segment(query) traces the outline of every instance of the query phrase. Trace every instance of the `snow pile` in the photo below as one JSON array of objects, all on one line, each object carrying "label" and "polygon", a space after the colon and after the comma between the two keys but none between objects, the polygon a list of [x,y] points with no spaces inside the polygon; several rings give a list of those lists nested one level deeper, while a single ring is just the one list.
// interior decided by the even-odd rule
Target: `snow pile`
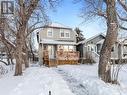
[{"label": "snow pile", "polygon": [[[66,73],[70,76],[74,78],[82,84],[87,91],[88,93],[88,95],[127,95],[127,84],[123,83],[121,84],[124,84],[124,87],[122,86],[107,84],[103,82],[103,81],[99,79],[97,75],[98,75],[97,72],[98,68],[97,70],[97,64],[93,65],[80,65],[76,66],[78,65],[73,65],[59,66],[58,69],[59,69]],[[123,77],[127,76],[127,73],[123,73],[122,72],[121,77]]]},{"label": "snow pile", "polygon": [[[127,90],[127,76],[126,78],[127,74],[127,64],[126,64],[122,66],[122,70],[120,70],[119,77],[120,86],[124,89]],[[126,95],[127,95],[127,94],[126,93]]]},{"label": "snow pile", "polygon": [[0,62],[0,79],[4,74],[8,73],[8,72],[10,68],[10,67],[5,65],[4,63]]},{"label": "snow pile", "polygon": [[4,62],[8,63],[7,62],[7,59],[4,59],[2,60],[3,62],[0,62],[0,79],[6,75],[7,74],[9,74],[13,72],[14,74],[14,65],[10,64],[12,65],[7,65],[3,63]]},{"label": "snow pile", "polygon": [[[23,77],[22,76],[18,76],[18,77],[13,76],[14,72],[10,72],[10,73],[5,75],[1,78],[0,79],[0,95],[9,95],[12,90],[16,88],[15,87],[19,84],[17,83],[21,83],[19,82],[21,81]],[[15,94],[14,93],[14,95],[15,95]]]},{"label": "snow pile", "polygon": [[127,95],[126,93],[127,93],[126,91],[125,93],[119,86],[115,85],[112,86],[111,84],[107,84],[100,80],[87,79],[83,81],[83,84],[85,88],[86,86],[89,93],[89,95]]}]

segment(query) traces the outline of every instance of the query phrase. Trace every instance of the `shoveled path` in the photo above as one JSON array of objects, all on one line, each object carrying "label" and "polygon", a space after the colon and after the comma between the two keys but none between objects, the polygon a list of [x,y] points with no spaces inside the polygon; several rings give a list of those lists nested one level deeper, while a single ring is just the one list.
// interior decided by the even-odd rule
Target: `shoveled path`
[{"label": "shoveled path", "polygon": [[83,86],[82,83],[74,78],[66,72],[65,72],[59,68],[56,68],[55,71],[60,74],[67,83],[71,91],[76,95],[89,95],[89,93],[86,87]]}]

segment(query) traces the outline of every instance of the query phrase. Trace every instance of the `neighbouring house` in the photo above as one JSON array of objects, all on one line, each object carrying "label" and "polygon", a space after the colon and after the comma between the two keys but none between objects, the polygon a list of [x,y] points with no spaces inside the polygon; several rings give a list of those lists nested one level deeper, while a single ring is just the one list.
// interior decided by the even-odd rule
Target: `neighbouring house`
[{"label": "neighbouring house", "polygon": [[123,59],[127,59],[127,38],[119,38],[115,45],[113,47],[112,52],[113,50],[112,55],[115,55],[113,56],[111,57],[115,59],[116,57],[116,59],[120,58]]},{"label": "neighbouring house", "polygon": [[56,59],[57,55],[56,56],[57,52],[58,51],[62,50],[67,52],[71,51],[70,52],[74,51],[72,52],[76,51],[76,32],[72,30],[73,29],[69,27],[58,23],[51,23],[49,24],[44,26],[41,32],[40,30],[37,35],[38,35],[39,49],[39,59],[41,63],[44,61],[44,53],[42,52],[47,51],[48,60],[49,59]]},{"label": "neighbouring house", "polygon": [[[99,34],[98,34],[90,38],[80,42],[77,44],[78,51],[80,52],[80,57],[84,58],[82,59],[87,59],[86,56],[86,55],[90,55],[97,63],[100,55],[100,52],[104,41],[105,39],[105,34],[101,33]],[[113,45],[111,55],[111,59],[115,59],[116,60],[121,58],[122,59],[127,59],[127,39],[123,38],[118,38],[116,43]]]},{"label": "neighbouring house", "polygon": [[89,54],[90,57],[91,56],[96,62],[98,60],[100,52],[103,42],[105,38],[105,35],[103,33],[99,33],[101,34],[98,34],[88,39],[81,41],[78,43],[77,44],[77,51],[81,52],[80,53],[80,56],[81,58],[87,60],[85,59],[89,59],[87,58]]}]

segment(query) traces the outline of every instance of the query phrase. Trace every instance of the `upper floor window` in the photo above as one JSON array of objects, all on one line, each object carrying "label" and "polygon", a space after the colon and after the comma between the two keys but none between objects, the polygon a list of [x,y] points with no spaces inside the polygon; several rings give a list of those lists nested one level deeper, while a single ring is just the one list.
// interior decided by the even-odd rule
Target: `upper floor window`
[{"label": "upper floor window", "polygon": [[54,36],[53,35],[53,33],[51,29],[50,28],[47,32],[47,36],[50,37]]},{"label": "upper floor window", "polygon": [[68,32],[66,32],[65,35],[65,37],[69,38],[70,37],[70,33]]},{"label": "upper floor window", "polygon": [[60,36],[60,37],[64,37],[64,31],[61,31]]},{"label": "upper floor window", "polygon": [[70,38],[70,32],[68,31],[61,30],[60,33],[60,37],[63,38]]}]

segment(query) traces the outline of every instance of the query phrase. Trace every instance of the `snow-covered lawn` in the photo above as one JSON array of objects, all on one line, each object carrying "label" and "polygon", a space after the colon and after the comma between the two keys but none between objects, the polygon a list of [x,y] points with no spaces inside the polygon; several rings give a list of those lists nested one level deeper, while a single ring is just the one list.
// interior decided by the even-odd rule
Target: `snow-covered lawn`
[{"label": "snow-covered lawn", "polygon": [[[120,86],[116,85],[107,84],[100,80],[98,77],[97,70],[98,72],[97,66],[98,68],[97,64],[93,64],[95,65],[70,65],[58,66],[58,67],[57,71],[61,74],[66,77],[66,76],[69,77],[73,77],[70,79],[75,79],[86,89],[86,93],[88,93],[85,95],[127,95],[127,76],[126,78],[127,74],[127,65],[124,65],[122,70],[120,71],[120,75],[119,80],[121,85]],[[81,95],[83,95],[82,93]]]},{"label": "snow-covered lawn", "polygon": [[23,76],[18,76],[20,77],[15,76],[11,76],[5,77],[1,79],[0,80],[0,95],[49,95],[49,91],[51,91],[52,95],[74,95],[68,87],[66,83],[67,82],[63,80],[61,76],[51,69],[46,67],[31,67],[25,71]]},{"label": "snow-covered lawn", "polygon": [[49,95],[49,91],[51,91],[51,95],[127,95],[127,65],[123,66],[123,70],[120,72],[120,76],[119,80],[121,85],[119,86],[115,85],[107,84],[100,80],[97,75],[97,64],[93,64],[95,65],[63,65],[56,67],[51,68],[45,67],[39,67],[38,65],[34,66],[34,65],[24,71],[23,76],[13,76],[14,71],[7,74],[0,78],[0,95]]}]

